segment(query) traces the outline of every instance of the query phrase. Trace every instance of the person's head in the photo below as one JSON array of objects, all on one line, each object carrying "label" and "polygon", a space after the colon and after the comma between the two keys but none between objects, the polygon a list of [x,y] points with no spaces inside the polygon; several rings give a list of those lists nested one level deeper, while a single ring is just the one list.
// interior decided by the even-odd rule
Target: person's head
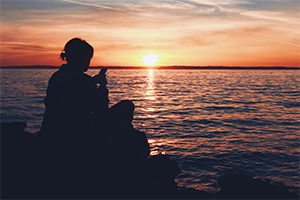
[{"label": "person's head", "polygon": [[87,71],[88,67],[89,67],[90,61],[93,56],[93,54],[94,50],[92,46],[86,42],[86,41],[79,38],[73,38],[67,42],[60,56],[61,59],[64,60],[66,59],[67,63],[75,67],[82,69],[83,71]]}]

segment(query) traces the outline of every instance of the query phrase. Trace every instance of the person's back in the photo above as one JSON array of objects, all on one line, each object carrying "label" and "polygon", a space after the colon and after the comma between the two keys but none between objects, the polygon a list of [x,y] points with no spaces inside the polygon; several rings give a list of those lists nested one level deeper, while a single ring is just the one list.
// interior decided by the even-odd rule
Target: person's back
[{"label": "person's back", "polygon": [[[45,111],[41,130],[36,134],[39,142],[39,156],[41,165],[47,172],[43,178],[49,182],[49,187],[55,187],[57,190],[64,189],[67,194],[68,189],[71,191],[73,187],[78,186],[82,182],[81,188],[87,180],[83,173],[77,173],[81,170],[85,170],[94,166],[92,157],[93,157],[94,136],[93,124],[95,120],[94,115],[98,117],[108,111],[108,99],[106,85],[106,78],[92,77],[84,73],[89,67],[90,61],[93,55],[93,47],[83,40],[75,38],[67,42],[61,56],[62,60],[67,60],[67,64],[63,64],[58,71],[53,74],[49,81],[44,102],[46,109]],[[78,180],[72,186],[75,175]],[[102,134],[102,130],[98,127],[99,129],[97,133]],[[96,84],[101,84],[98,88]]]},{"label": "person's back", "polygon": [[62,65],[59,71],[53,74],[49,82],[47,90],[47,95],[44,101],[46,109],[42,125],[42,129],[55,135],[57,134],[72,135],[84,135],[91,134],[91,121],[92,113],[96,106],[96,86],[91,77],[82,72],[73,70],[71,65]]},{"label": "person's back", "polygon": [[[102,178],[105,174],[109,180],[113,180],[108,175],[116,175],[114,170],[122,172],[126,171],[126,166],[133,166],[145,159],[149,156],[150,150],[146,135],[143,133],[134,129],[131,123],[133,119],[134,105],[132,101],[128,100],[123,100],[108,109],[108,91],[106,87],[107,83],[105,75],[99,74],[93,77],[83,73],[88,70],[93,53],[93,48],[86,42],[75,37],[66,44],[64,51],[61,55],[62,59],[66,58],[67,64],[61,66],[61,68],[51,76],[48,85],[47,92],[44,102],[46,108],[42,124],[42,128],[37,135],[40,139],[41,149],[40,158],[45,161],[43,165],[47,168],[47,175],[45,179],[53,179],[54,185],[59,191],[66,184],[71,191],[74,187],[82,188],[86,185],[87,189],[96,184],[87,184],[87,182],[98,182],[98,178]],[[57,179],[60,185],[56,187]]]},{"label": "person's back", "polygon": [[89,67],[90,61],[93,56],[93,47],[83,40],[75,38],[69,41],[65,46],[64,51],[61,55],[62,60],[67,59],[67,64],[62,65],[59,70],[52,75],[49,81],[46,96],[44,100],[46,109],[44,114],[44,118],[42,124],[42,128],[39,134],[47,134],[51,137],[78,136],[88,137],[92,135],[92,118],[93,114],[99,115],[99,113],[105,114],[105,112],[108,108],[108,100],[107,93],[101,96],[101,89],[105,89],[106,81],[104,76],[104,84],[97,89],[96,81],[90,76],[84,73]]}]

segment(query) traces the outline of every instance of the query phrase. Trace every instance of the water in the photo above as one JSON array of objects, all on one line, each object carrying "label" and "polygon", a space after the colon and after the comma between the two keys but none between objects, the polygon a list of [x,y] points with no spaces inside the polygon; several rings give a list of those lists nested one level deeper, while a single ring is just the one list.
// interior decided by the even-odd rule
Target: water
[{"label": "water", "polygon": [[[164,153],[179,163],[182,172],[177,178],[178,184],[211,192],[217,191],[219,188],[216,182],[221,175],[228,173],[236,173],[248,175],[277,182],[281,182],[290,187],[292,191],[298,192],[299,186],[299,166],[300,88],[299,71],[295,70],[148,70],[111,70],[107,71],[110,106],[121,100],[130,99],[136,104],[134,127],[146,133],[151,147],[151,154]],[[24,69],[1,69],[1,122],[18,121],[27,122],[28,126],[26,130],[33,133],[39,130],[44,110],[43,100],[49,77],[56,70]],[[89,70],[88,74],[93,75],[100,70]]]}]

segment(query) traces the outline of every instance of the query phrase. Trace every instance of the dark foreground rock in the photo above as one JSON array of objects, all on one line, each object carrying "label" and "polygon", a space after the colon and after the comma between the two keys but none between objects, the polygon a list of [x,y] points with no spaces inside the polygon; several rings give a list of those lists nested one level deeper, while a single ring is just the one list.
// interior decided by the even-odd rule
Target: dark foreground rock
[{"label": "dark foreground rock", "polygon": [[220,177],[218,181],[221,191],[213,194],[189,188],[178,188],[173,179],[181,172],[177,164],[166,156],[162,155],[151,157],[141,162],[128,161],[122,157],[117,157],[112,154],[107,153],[103,154],[95,154],[87,156],[79,156],[75,158],[64,157],[56,152],[56,154],[45,151],[46,143],[41,142],[35,136],[24,131],[26,123],[1,123],[1,198],[6,199],[91,199],[122,199],[126,198],[135,199],[299,199],[299,196],[291,192],[282,184],[272,184],[268,182],[241,175],[225,175]]},{"label": "dark foreground rock", "polygon": [[217,196],[218,199],[299,199],[299,196],[293,193],[289,192],[287,188],[282,184],[273,184],[267,181],[260,180],[258,179],[254,179],[250,177],[242,175],[227,174],[227,175],[222,176],[218,179],[218,183],[221,189]]}]

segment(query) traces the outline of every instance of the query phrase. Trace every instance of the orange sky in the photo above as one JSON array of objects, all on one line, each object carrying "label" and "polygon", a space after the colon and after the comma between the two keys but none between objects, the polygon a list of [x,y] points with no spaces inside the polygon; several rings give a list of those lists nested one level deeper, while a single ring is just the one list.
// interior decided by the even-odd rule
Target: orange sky
[{"label": "orange sky", "polygon": [[264,0],[260,1],[246,0],[124,0],[111,1],[107,0],[54,0],[50,1],[36,0],[1,0],[1,66],[22,65],[61,65],[62,61],[58,59],[61,51],[68,40],[74,37],[81,37],[90,43],[95,49],[95,54],[91,65],[126,66],[143,65],[143,56],[151,53],[160,56],[157,65],[186,65],[201,66],[210,65],[243,66],[299,66],[300,41],[299,4],[299,0]]}]

